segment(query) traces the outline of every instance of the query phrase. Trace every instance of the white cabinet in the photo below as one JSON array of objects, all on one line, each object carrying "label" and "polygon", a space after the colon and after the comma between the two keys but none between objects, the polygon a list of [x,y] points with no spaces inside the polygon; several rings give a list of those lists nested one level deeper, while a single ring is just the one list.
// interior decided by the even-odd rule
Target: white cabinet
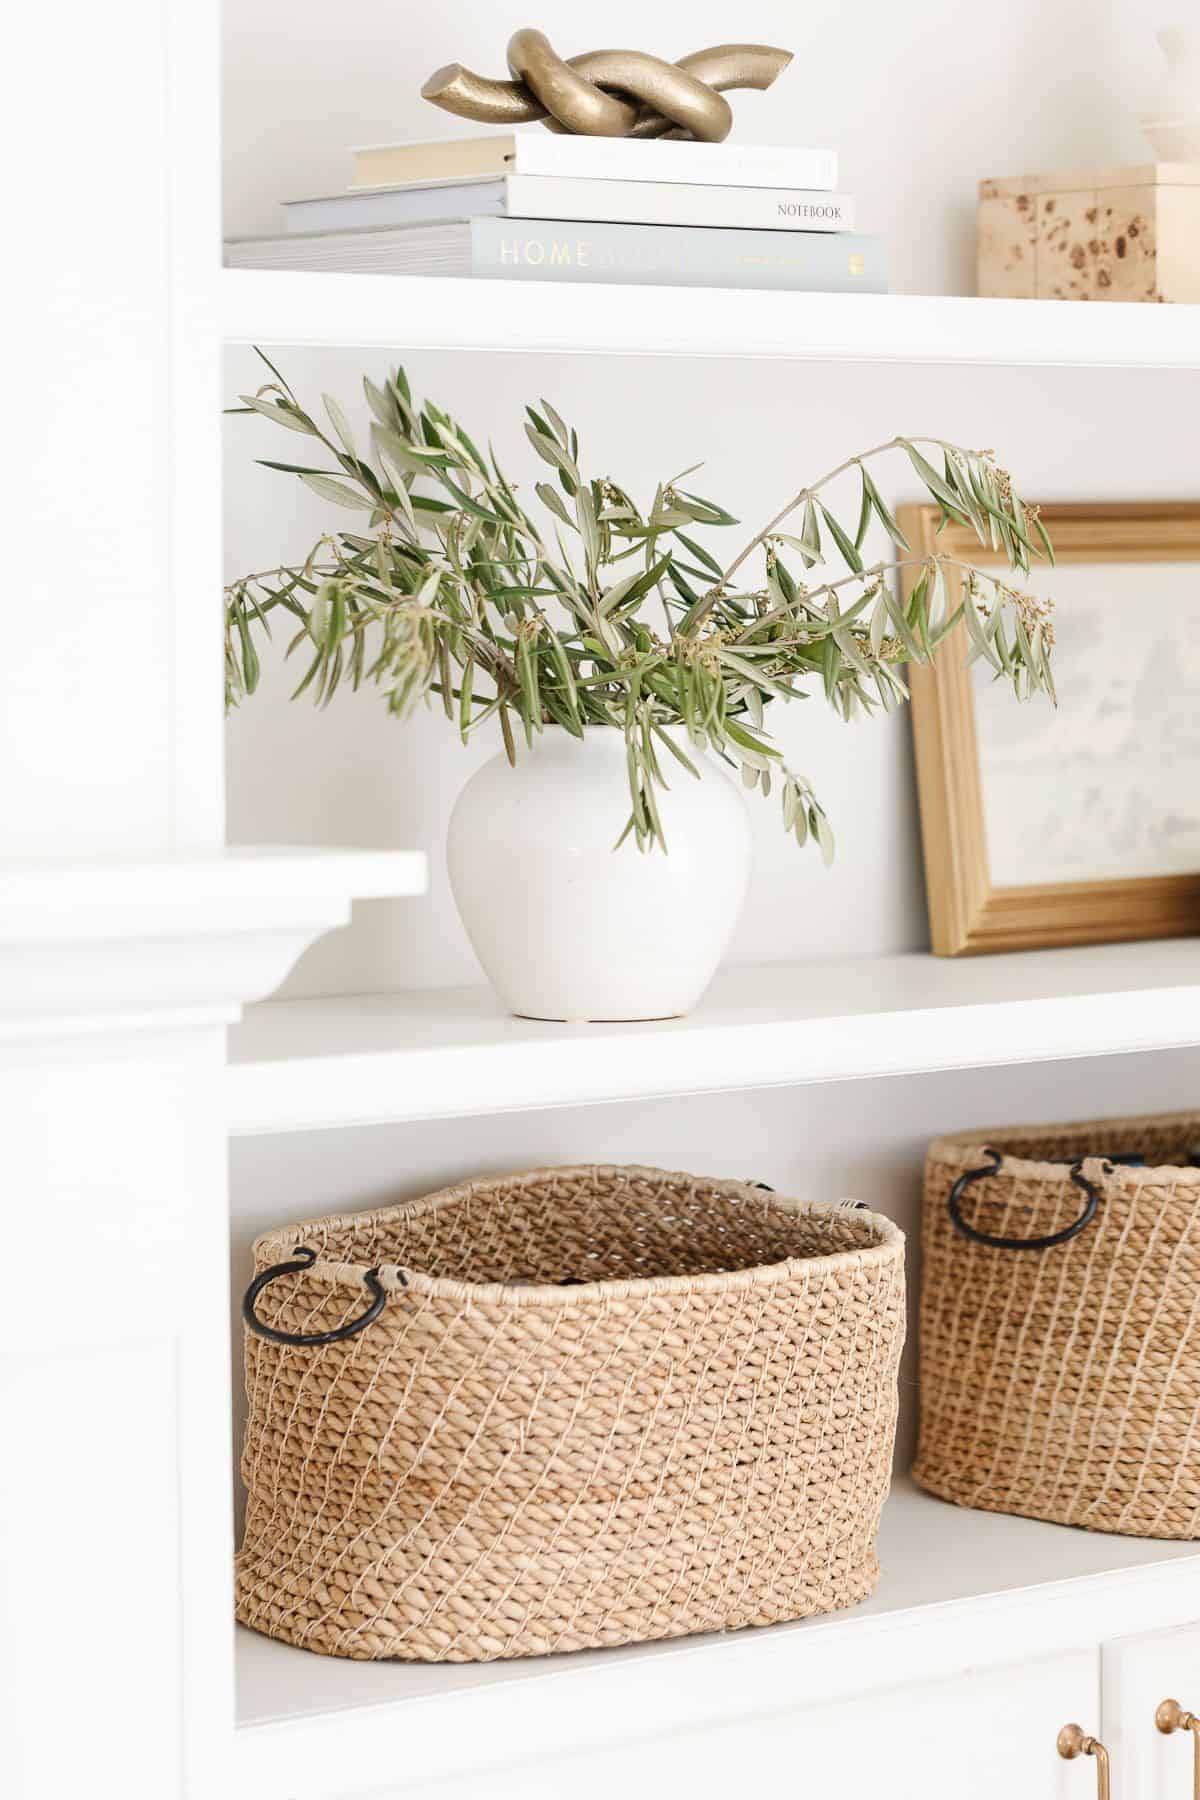
[{"label": "white cabinet", "polygon": [[1193,1800],[1193,1736],[1186,1728],[1166,1737],[1154,1727],[1158,1704],[1169,1697],[1200,1713],[1200,1623],[1172,1630],[1120,1638],[1104,1645],[1102,1661],[1103,1701],[1103,1735],[1113,1760],[1113,1800]]},{"label": "white cabinet", "polygon": [[[1055,1748],[1060,1727],[1074,1722],[1101,1741],[1111,1756],[1111,1800],[1192,1800],[1194,1745],[1189,1729],[1167,1736],[1156,1729],[1154,1712],[1163,1698],[1200,1701],[1200,1625],[1191,1625],[999,1664],[983,1664],[949,1677],[867,1687],[850,1697],[753,1712],[734,1723],[640,1735],[637,1727],[623,1735],[619,1721],[597,1724],[582,1694],[562,1690],[562,1705],[575,1720],[581,1748],[570,1754],[509,1756],[457,1778],[385,1787],[378,1800],[612,1800],[657,1800],[678,1792],[693,1800],[729,1800],[741,1790],[851,1800],[963,1800],[1091,1800],[1100,1791],[1098,1761],[1089,1755],[1065,1762]],[[321,1800],[349,1800],[354,1788],[322,1789]]]},{"label": "white cabinet", "polygon": [[418,1789],[395,1789],[396,1800],[610,1800],[659,1800],[678,1793],[692,1800],[728,1800],[740,1793],[874,1800],[960,1800],[1091,1800],[1091,1788],[1055,1752],[1056,1733],[1065,1719],[1095,1716],[1100,1660],[1092,1648],[995,1668],[978,1669],[949,1680],[900,1684],[832,1704],[805,1706],[727,1726],[667,1735],[617,1749],[541,1760]]}]

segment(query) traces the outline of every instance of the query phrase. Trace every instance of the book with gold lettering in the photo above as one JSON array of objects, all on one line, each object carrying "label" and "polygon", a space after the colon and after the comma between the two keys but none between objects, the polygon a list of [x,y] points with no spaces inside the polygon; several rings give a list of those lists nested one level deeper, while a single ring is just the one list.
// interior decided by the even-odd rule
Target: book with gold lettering
[{"label": "book with gold lettering", "polygon": [[229,267],[543,280],[721,287],[746,287],[835,292],[887,292],[885,249],[880,237],[853,233],[510,218],[487,215],[415,224],[229,240],[224,253]]}]

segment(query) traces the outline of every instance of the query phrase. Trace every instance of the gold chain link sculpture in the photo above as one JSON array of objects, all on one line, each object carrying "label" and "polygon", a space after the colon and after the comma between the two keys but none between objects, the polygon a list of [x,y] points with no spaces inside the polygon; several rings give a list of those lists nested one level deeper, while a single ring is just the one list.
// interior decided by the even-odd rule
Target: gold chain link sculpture
[{"label": "gold chain link sculpture", "polygon": [[581,135],[646,138],[666,136],[712,142],[724,141],[732,127],[732,111],[721,90],[745,88],[767,89],[792,59],[791,53],[765,45],[731,44],[700,51],[672,63],[636,50],[598,50],[561,60],[543,33],[529,28],[518,30],[508,43],[507,60],[512,79],[504,82],[480,76],[456,63],[440,68],[422,85],[422,96],[449,112],[475,121],[508,126],[540,119],[550,130]]}]

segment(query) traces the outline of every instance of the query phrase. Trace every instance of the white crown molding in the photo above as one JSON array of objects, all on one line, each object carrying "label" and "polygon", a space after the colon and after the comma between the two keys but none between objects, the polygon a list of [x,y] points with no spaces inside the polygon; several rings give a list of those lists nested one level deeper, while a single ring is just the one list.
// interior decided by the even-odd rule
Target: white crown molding
[{"label": "white crown molding", "polygon": [[0,862],[0,1046],[88,1035],[231,1023],[244,1005],[274,991],[304,950],[320,935],[348,923],[352,899],[411,896],[425,891],[426,859],[416,852],[309,849],[274,847],[54,862]]}]

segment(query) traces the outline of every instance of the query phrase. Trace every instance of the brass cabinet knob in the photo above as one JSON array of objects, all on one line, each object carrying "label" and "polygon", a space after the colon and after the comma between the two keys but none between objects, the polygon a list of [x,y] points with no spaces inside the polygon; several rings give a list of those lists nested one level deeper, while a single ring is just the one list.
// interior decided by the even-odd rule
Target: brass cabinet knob
[{"label": "brass cabinet knob", "polygon": [[1155,1722],[1157,1729],[1165,1735],[1170,1735],[1179,1730],[1188,1730],[1192,1733],[1193,1747],[1193,1791],[1195,1800],[1200,1800],[1200,1717],[1183,1708],[1177,1700],[1169,1698],[1162,1701],[1155,1710]]},{"label": "brass cabinet knob", "polygon": [[1164,1734],[1169,1735],[1180,1729],[1200,1730],[1200,1720],[1192,1713],[1182,1708],[1177,1700],[1168,1698],[1161,1702],[1155,1711],[1155,1723],[1158,1730]]},{"label": "brass cabinet knob", "polygon": [[1095,1757],[1097,1768],[1097,1790],[1098,1800],[1110,1800],[1110,1768],[1108,1752],[1103,1744],[1097,1739],[1084,1733],[1080,1726],[1072,1723],[1064,1726],[1058,1734],[1056,1747],[1059,1755],[1068,1761],[1083,1755]]}]

